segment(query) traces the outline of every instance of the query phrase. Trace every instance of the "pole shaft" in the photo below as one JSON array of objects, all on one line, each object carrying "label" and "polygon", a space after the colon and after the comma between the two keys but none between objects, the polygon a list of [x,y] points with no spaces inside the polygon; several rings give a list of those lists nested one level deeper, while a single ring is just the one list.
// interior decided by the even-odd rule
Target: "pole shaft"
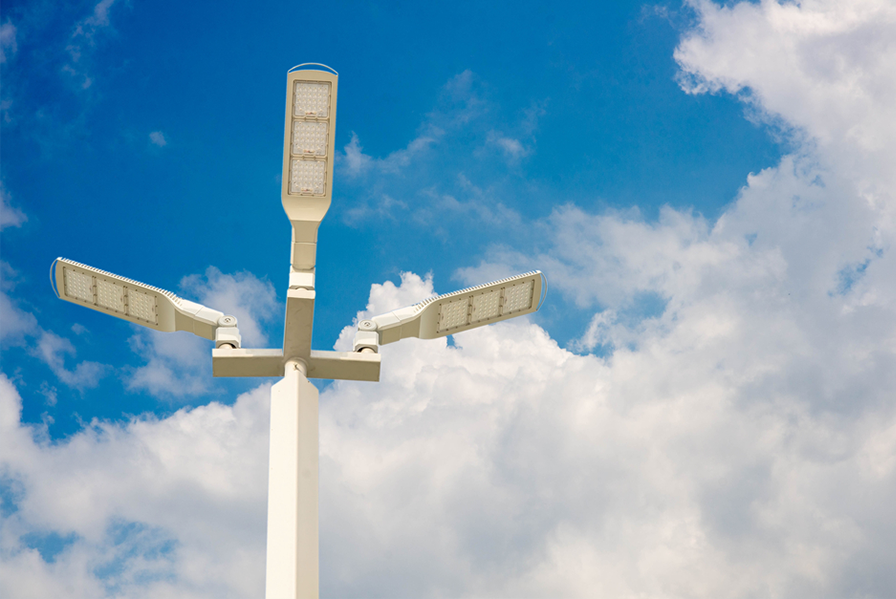
[{"label": "pole shaft", "polygon": [[272,387],[269,474],[266,587],[266,599],[317,599],[319,594],[318,472],[319,468],[319,443],[318,390],[305,377],[303,364],[299,362],[287,362],[284,378]]}]

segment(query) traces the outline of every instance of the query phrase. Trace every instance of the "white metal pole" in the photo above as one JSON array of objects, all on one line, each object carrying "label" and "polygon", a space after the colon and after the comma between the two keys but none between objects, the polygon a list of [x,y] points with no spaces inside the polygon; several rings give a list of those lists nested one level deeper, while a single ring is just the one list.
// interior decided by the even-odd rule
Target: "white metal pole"
[{"label": "white metal pole", "polygon": [[284,378],[272,387],[271,402],[266,584],[266,599],[318,599],[319,591],[318,474],[319,470],[319,441],[318,390],[307,380],[305,365],[300,361],[288,361],[285,368]]}]

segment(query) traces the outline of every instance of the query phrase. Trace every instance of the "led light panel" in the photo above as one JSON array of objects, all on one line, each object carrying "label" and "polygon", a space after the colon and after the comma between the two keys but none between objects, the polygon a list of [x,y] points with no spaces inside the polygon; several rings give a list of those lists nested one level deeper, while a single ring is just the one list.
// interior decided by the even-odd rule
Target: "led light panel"
[{"label": "led light panel", "polygon": [[501,290],[497,289],[472,296],[471,322],[478,322],[492,319],[500,315],[501,307]]},{"label": "led light panel", "polygon": [[156,296],[133,289],[129,291],[129,315],[136,319],[154,324],[157,320],[157,315]]},{"label": "led light panel", "polygon": [[468,312],[469,298],[465,297],[454,301],[449,301],[441,304],[439,317],[438,330],[441,331],[449,330],[466,324],[468,320]]},{"label": "led light panel", "polygon": [[91,303],[94,301],[93,284],[93,277],[67,268],[64,271],[64,292],[66,296],[79,300]]},{"label": "led light panel", "polygon": [[506,314],[527,310],[532,306],[534,282],[530,281],[508,286],[504,288],[504,298],[503,313]]},{"label": "led light panel", "polygon": [[116,312],[125,313],[126,309],[125,296],[126,292],[123,286],[109,281],[97,278],[96,283],[96,301],[97,305]]},{"label": "led light panel", "polygon": [[[54,262],[56,287],[57,292],[61,298],[113,315],[163,330],[175,330],[175,309],[181,309],[191,302],[186,302],[170,292],[147,285],[75,262],[60,258]],[[164,323],[160,321],[160,300],[166,302],[169,312]]]},{"label": "led light panel", "polygon": [[315,118],[327,118],[329,114],[329,83],[323,82],[314,82],[296,81],[294,89],[294,105],[293,113],[295,117]]},{"label": "led light panel", "polygon": [[327,155],[328,139],[328,125],[326,122],[306,121],[301,121],[297,120],[293,122],[292,145],[292,154],[301,156],[302,155],[323,157]]},{"label": "led light panel", "polygon": [[391,343],[403,338],[416,337],[423,339],[431,339],[449,335],[531,313],[537,310],[546,291],[546,280],[540,270],[522,274],[447,294],[429,298],[417,304],[396,310],[372,318],[380,345]]},{"label": "led light panel", "polygon": [[215,340],[218,324],[225,314],[196,303],[181,299],[171,292],[63,258],[57,258],[53,263],[51,281],[58,298],[160,331],[187,331],[204,338]]},{"label": "led light panel", "polygon": [[[429,299],[417,306],[425,307],[428,303],[439,303],[439,314],[436,333],[449,333],[456,329],[469,328],[505,318],[511,315],[532,312],[536,278],[533,273],[486,285],[476,287]],[[539,282],[541,274],[537,273]]]},{"label": "led light panel", "polygon": [[66,298],[78,300],[105,310],[122,314],[153,324],[157,324],[157,297],[153,295],[100,276],[78,271],[71,267],[64,265],[63,270],[64,287],[63,292]]},{"label": "led light panel", "polygon": [[290,167],[290,193],[305,195],[324,195],[325,189],[327,163],[323,161],[292,159]]}]

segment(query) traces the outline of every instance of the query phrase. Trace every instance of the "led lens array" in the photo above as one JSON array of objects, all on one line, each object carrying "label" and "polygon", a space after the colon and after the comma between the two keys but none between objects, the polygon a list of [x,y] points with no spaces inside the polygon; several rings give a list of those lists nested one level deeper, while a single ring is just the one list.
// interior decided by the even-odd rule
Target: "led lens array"
[{"label": "led lens array", "polygon": [[534,281],[528,281],[508,286],[504,288],[504,295],[503,314],[508,314],[524,310],[531,308],[533,299],[533,291]]},{"label": "led lens array", "polygon": [[83,301],[92,303],[94,302],[93,277],[89,275],[80,273],[66,268],[64,271],[64,292],[66,296]]},{"label": "led lens array", "polygon": [[314,82],[296,81],[294,89],[293,115],[297,117],[328,118],[329,108],[330,88],[330,84],[326,82]]},{"label": "led lens array", "polygon": [[122,314],[152,324],[158,324],[156,296],[115,282],[101,277],[79,272],[63,266],[63,279],[64,283],[63,292],[67,297],[96,306],[105,310]]},{"label": "led lens array", "polygon": [[324,195],[327,163],[324,161],[319,161],[292,159],[290,169],[290,193],[304,195]]},{"label": "led lens array", "polygon": [[330,82],[296,81],[293,90],[292,124],[290,134],[289,184],[288,193],[292,195],[306,195],[317,196],[326,195],[330,133],[329,125],[331,86]]},{"label": "led lens array", "polygon": [[531,309],[533,302],[534,281],[530,280],[468,295],[442,302],[439,308],[438,332],[441,333],[472,324],[486,322],[502,316]]},{"label": "led lens array", "polygon": [[304,156],[314,156],[325,157],[327,154],[328,142],[328,123],[324,122],[312,122],[297,120],[293,121],[292,142],[292,151],[293,155]]}]

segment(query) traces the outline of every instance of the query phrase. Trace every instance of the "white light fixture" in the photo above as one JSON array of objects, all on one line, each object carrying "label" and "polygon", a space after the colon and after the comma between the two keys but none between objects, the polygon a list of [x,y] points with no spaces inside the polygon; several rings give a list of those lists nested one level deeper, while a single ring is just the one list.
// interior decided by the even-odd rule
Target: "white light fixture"
[{"label": "white light fixture", "polygon": [[179,297],[171,292],[63,258],[56,258],[51,267],[51,281],[58,298],[155,330],[168,332],[187,331],[216,342],[216,347],[225,346],[239,349],[241,341],[235,317]]},{"label": "white light fixture", "polygon": [[181,298],[170,292],[59,257],[54,263],[51,278],[58,298],[160,331],[187,331],[215,341],[212,364],[214,377],[283,377],[271,390],[271,413],[266,579],[266,599],[319,597],[318,486],[318,391],[307,378],[379,381],[381,360],[377,346],[412,336],[431,340],[537,311],[545,297],[546,280],[539,270],[436,297],[360,322],[352,352],[311,350],[314,304],[317,230],[331,203],[338,73],[326,66],[305,64],[287,72],[281,200],[292,229],[283,349],[241,349],[236,318]]},{"label": "white light fixture", "polygon": [[291,272],[313,276],[316,260],[317,230],[331,203],[338,75],[334,70],[307,69],[302,67],[317,66],[308,64],[295,67],[288,72],[287,77],[281,202],[293,227],[293,241],[291,257]]},{"label": "white light fixture", "polygon": [[490,283],[469,288],[423,300],[417,304],[360,322],[355,341],[355,351],[365,348],[375,349],[375,344],[383,345],[410,337],[430,339],[446,336],[534,312],[541,306],[546,290],[544,275],[539,271],[533,271]]}]

